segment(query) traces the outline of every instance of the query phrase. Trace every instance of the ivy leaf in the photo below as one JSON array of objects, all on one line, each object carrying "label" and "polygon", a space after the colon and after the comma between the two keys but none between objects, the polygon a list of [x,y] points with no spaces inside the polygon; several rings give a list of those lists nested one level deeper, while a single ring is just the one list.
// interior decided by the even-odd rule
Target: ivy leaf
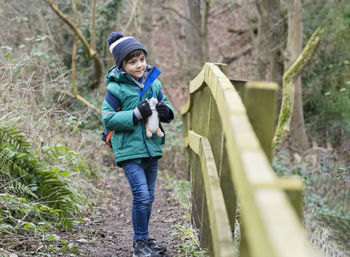
[{"label": "ivy leaf", "polygon": [[45,232],[46,231],[46,227],[44,226],[40,226],[39,225],[38,230],[41,231]]},{"label": "ivy leaf", "polygon": [[48,239],[50,241],[54,241],[59,240],[59,236],[55,234],[51,234]]}]

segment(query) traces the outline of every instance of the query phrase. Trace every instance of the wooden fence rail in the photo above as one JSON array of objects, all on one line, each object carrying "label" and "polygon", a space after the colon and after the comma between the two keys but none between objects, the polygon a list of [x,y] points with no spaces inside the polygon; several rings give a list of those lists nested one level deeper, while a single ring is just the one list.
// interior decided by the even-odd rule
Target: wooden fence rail
[{"label": "wooden fence rail", "polygon": [[277,85],[273,83],[257,82],[237,83],[237,91],[221,69],[226,68],[212,63],[206,63],[201,71],[190,83],[190,96],[186,105],[182,108],[185,142],[188,159],[188,169],[191,175],[193,220],[200,233],[200,241],[202,246],[208,249],[212,256],[235,256],[238,248],[233,241],[238,203],[241,222],[239,256],[244,257],[248,256],[257,257],[307,257],[317,255],[308,243],[305,233],[299,219],[300,213],[301,193],[303,185],[301,181],[297,179],[277,178],[271,166],[272,152],[271,152]]}]

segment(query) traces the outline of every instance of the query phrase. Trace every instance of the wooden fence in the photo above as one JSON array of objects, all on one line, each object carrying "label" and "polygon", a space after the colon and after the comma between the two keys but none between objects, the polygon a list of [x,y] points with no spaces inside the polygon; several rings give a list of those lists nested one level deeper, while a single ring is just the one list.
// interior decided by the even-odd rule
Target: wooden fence
[{"label": "wooden fence", "polygon": [[[277,84],[262,82],[246,82],[234,81],[234,86],[224,73],[225,66],[206,63],[201,71],[190,83],[190,96],[186,105],[182,108],[185,142],[188,159],[188,169],[190,173],[192,186],[192,218],[194,223],[199,230],[201,246],[208,249],[212,256],[237,256],[237,248],[241,257],[251,256],[256,257],[308,257],[317,255],[309,244],[300,221],[302,181],[295,179],[277,178],[271,166],[272,155],[271,148],[274,126]],[[234,234],[237,219],[241,220],[239,249]]]}]

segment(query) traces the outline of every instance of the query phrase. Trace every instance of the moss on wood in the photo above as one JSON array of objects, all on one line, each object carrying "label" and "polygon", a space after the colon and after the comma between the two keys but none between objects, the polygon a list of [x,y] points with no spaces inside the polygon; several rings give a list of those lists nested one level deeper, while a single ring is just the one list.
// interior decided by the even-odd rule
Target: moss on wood
[{"label": "moss on wood", "polygon": [[279,117],[278,123],[273,142],[274,153],[276,153],[281,147],[290,134],[290,124],[294,105],[295,83],[297,79],[300,75],[308,63],[309,63],[318,47],[320,41],[322,36],[323,30],[322,28],[318,28],[311,37],[300,55],[290,68],[286,71],[283,77],[283,95],[281,109]]}]

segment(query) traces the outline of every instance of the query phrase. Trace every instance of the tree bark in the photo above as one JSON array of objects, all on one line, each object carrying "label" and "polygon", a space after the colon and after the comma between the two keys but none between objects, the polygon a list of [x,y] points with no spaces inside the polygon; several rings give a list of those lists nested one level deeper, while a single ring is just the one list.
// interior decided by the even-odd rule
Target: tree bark
[{"label": "tree bark", "polygon": [[199,72],[202,67],[204,63],[204,56],[202,46],[203,42],[202,41],[202,24],[200,11],[201,9],[200,0],[186,0],[186,9],[185,11],[187,19],[193,22],[186,22],[186,31],[187,53],[187,63],[188,67],[187,68],[189,76],[193,76]]},{"label": "tree bark", "polygon": [[148,54],[147,58],[147,62],[151,64],[154,60],[155,59],[153,55],[154,54],[153,49],[153,38],[152,33],[153,29],[152,24],[152,19],[153,15],[152,8],[152,0],[144,0],[140,2],[138,7],[140,11],[140,26],[141,30],[138,36],[138,39],[146,46]]},{"label": "tree bark", "polygon": [[[303,25],[301,20],[302,12],[302,5],[300,0],[287,0],[288,16],[288,30],[287,47],[285,53],[285,69],[287,70],[297,58],[302,51],[303,37]],[[302,151],[306,150],[308,146],[308,141],[306,133],[305,126],[303,111],[302,92],[302,86],[301,79],[299,76],[296,80],[294,85],[295,91],[293,108],[291,120],[290,137],[290,142],[293,147]]]},{"label": "tree bark", "polygon": [[171,35],[171,38],[174,52],[178,59],[179,64],[177,68],[181,70],[182,73],[185,73],[184,64],[184,57],[183,53],[182,48],[177,39],[177,36],[174,24],[174,20],[172,15],[169,14],[171,13],[167,13],[166,16],[167,21]]},{"label": "tree bark", "polygon": [[203,14],[202,29],[202,33],[200,34],[202,43],[202,48],[203,58],[202,63],[204,63],[209,57],[209,46],[207,38],[208,34],[208,24],[210,8],[210,0],[204,0],[204,9]]},{"label": "tree bark", "polygon": [[284,143],[290,135],[291,125],[291,119],[294,108],[295,88],[295,83],[306,66],[309,63],[318,47],[322,35],[323,29],[318,28],[314,33],[301,53],[297,59],[288,70],[284,73],[283,80],[283,93],[282,104],[277,127],[274,138],[273,142],[274,148],[274,153],[278,152]]},{"label": "tree bark", "polygon": [[95,22],[96,4],[96,0],[93,0],[91,6],[91,13],[90,30],[90,45],[92,49],[96,50],[95,30]]},{"label": "tree bark", "polygon": [[255,0],[256,6],[259,13],[258,36],[256,42],[255,40],[258,58],[257,56],[257,80],[267,80],[276,82],[280,84],[282,82],[283,66],[282,54],[281,53],[285,45],[284,35],[285,33],[285,21],[280,2],[280,0]]}]

